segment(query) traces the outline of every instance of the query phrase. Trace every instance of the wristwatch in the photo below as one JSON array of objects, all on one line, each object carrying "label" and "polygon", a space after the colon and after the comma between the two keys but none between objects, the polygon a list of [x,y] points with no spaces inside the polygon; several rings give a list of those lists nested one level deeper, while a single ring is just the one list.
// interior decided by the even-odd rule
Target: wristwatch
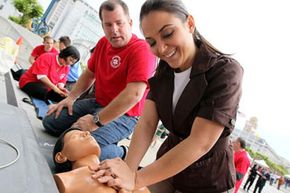
[{"label": "wristwatch", "polygon": [[93,120],[95,124],[99,127],[103,127],[104,126],[100,121],[99,116],[100,115],[96,114],[93,116]]}]

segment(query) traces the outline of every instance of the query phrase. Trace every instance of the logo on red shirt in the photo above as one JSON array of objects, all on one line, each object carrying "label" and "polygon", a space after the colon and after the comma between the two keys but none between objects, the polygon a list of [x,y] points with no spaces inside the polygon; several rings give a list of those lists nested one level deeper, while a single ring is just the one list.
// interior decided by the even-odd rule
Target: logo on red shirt
[{"label": "logo on red shirt", "polygon": [[67,75],[65,74],[61,74],[60,77],[60,79],[62,79]]},{"label": "logo on red shirt", "polygon": [[120,66],[121,62],[121,58],[118,56],[113,56],[111,60],[111,66],[114,68],[118,68]]}]

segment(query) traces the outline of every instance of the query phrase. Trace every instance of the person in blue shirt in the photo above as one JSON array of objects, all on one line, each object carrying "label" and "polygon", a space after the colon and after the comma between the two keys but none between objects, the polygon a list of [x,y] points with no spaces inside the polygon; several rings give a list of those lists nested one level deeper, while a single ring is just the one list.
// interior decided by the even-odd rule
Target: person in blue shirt
[{"label": "person in blue shirt", "polygon": [[[80,66],[80,61],[77,62],[71,66],[70,65],[70,70],[67,79],[66,88],[70,91],[80,76],[82,72],[81,65]],[[59,38],[59,49],[60,51],[71,45],[71,41],[69,37],[67,36],[63,36]]]},{"label": "person in blue shirt", "polygon": [[80,61],[79,61],[76,63],[71,66],[70,65],[70,69],[67,79],[66,88],[70,91],[80,76],[82,72],[81,65],[80,66]]}]

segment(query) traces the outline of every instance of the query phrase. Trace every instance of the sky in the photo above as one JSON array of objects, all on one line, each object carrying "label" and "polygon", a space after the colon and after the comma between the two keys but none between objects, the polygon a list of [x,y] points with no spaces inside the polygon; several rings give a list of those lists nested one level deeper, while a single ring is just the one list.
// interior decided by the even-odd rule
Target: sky
[{"label": "sky", "polygon": [[[234,1],[230,0],[221,0],[217,1],[209,0],[183,0],[189,11],[195,19],[196,26],[200,33],[216,47],[226,53],[231,53],[235,59],[237,59],[244,69],[243,92],[240,104],[240,111],[247,116],[243,119],[248,119],[253,116],[258,117],[258,132],[260,137],[264,138],[277,153],[290,161],[290,155],[289,151],[290,143],[290,127],[288,124],[290,105],[290,94],[289,90],[290,78],[290,64],[287,56],[289,56],[290,35],[289,20],[290,16],[289,7],[286,0],[238,0]],[[145,0],[125,0],[129,7],[130,13],[133,20],[133,32],[141,37],[142,35],[139,30],[138,15],[142,4]],[[98,10],[99,5],[104,0],[84,0]],[[38,0],[46,8],[50,1],[44,0]]]}]

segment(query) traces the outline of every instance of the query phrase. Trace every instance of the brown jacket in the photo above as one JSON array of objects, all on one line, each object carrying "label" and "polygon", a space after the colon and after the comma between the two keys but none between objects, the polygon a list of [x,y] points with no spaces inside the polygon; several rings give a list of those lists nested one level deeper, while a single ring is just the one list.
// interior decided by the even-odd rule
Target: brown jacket
[{"label": "brown jacket", "polygon": [[170,135],[160,148],[157,157],[160,157],[184,139],[189,136],[192,125],[196,117],[200,117],[217,122],[225,126],[224,130],[219,140],[209,152],[197,161],[180,173],[173,177],[173,184],[175,188],[184,193],[217,193],[225,191],[234,187],[235,175],[233,160],[233,151],[228,139],[230,134],[234,127],[236,115],[241,94],[241,86],[243,70],[237,61],[229,57],[223,56],[219,56],[207,49],[205,46],[201,45],[198,55],[193,64],[190,76],[190,80],[180,97],[177,103],[174,114],[172,111],[172,99],[174,87],[174,73],[172,69],[168,69],[160,75],[157,75],[150,79],[150,91],[147,98],[155,102],[160,119],[166,128],[170,131]]}]

